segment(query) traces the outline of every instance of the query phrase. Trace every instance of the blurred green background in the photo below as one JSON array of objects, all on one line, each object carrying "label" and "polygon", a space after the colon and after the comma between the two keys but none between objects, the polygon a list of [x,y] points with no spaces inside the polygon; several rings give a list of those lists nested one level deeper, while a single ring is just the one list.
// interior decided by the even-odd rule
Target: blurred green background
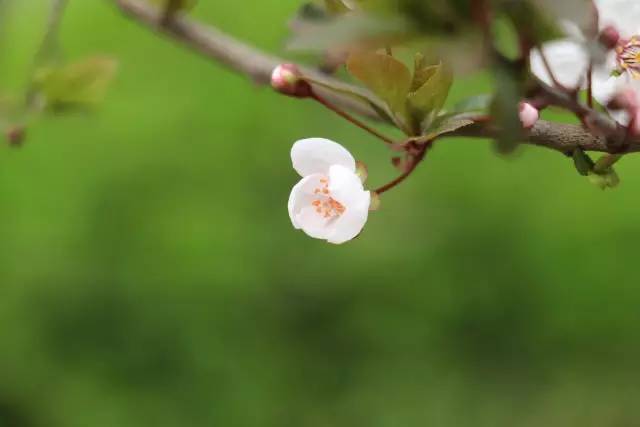
[{"label": "blurred green background", "polygon": [[[340,247],[313,240],[292,228],[285,208],[290,189],[298,178],[290,166],[289,149],[296,139],[320,135],[341,142],[369,166],[372,188],[395,176],[386,147],[313,103],[278,96],[124,19],[107,0],[71,0],[60,37],[69,60],[97,53],[109,53],[120,59],[120,74],[98,114],[46,118],[32,125],[23,149],[0,148],[0,427],[279,426],[399,426],[639,426],[640,289],[635,265],[640,213],[638,159],[623,160],[618,169],[623,181],[616,191],[601,192],[576,173],[569,159],[543,149],[525,148],[508,159],[496,155],[488,142],[477,140],[447,140],[438,145],[412,179],[383,197],[383,209],[373,214],[362,236]],[[269,51],[280,52],[287,34],[286,22],[300,4],[299,0],[201,1],[194,15]],[[0,84],[3,92],[20,90],[43,31],[48,1],[14,0],[0,44]],[[488,80],[480,75],[456,84],[451,101],[486,90]]]}]

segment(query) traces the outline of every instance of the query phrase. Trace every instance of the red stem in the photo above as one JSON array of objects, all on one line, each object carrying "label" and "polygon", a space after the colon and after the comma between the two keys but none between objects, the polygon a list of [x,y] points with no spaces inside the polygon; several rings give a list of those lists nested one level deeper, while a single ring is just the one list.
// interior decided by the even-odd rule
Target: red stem
[{"label": "red stem", "polygon": [[357,119],[353,116],[346,112],[317,94],[313,90],[310,97],[323,105],[327,108],[339,115],[353,124],[357,126],[371,134],[375,136],[384,142],[388,144],[394,144],[393,140],[385,136],[376,130]]}]

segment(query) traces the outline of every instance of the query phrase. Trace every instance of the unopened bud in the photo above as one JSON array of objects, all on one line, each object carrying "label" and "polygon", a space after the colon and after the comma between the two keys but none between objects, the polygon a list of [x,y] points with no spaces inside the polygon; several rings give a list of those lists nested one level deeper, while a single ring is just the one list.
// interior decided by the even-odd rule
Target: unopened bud
[{"label": "unopened bud", "polygon": [[601,45],[608,49],[612,49],[616,47],[620,39],[620,35],[618,31],[615,27],[611,26],[607,26],[599,33],[598,40]]},{"label": "unopened bud", "polygon": [[288,96],[304,98],[311,95],[311,87],[309,83],[303,79],[302,74],[298,67],[293,64],[280,64],[273,70],[271,78],[271,86],[277,91]]},{"label": "unopened bud", "polygon": [[540,115],[539,110],[527,102],[521,102],[519,106],[519,117],[521,122],[524,129],[530,129],[536,124],[539,119]]},{"label": "unopened bud", "polygon": [[20,125],[15,125],[8,127],[5,131],[5,136],[8,143],[12,146],[16,147],[22,145],[23,142],[26,135],[26,130],[24,126]]},{"label": "unopened bud", "polygon": [[611,110],[636,110],[639,106],[638,96],[635,90],[631,88],[625,88],[620,91],[611,99],[607,105],[607,108]]}]

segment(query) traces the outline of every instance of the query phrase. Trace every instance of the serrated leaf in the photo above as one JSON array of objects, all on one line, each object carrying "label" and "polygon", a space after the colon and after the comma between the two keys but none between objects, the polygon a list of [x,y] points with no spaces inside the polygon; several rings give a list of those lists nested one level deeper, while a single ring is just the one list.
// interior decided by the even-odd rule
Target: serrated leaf
[{"label": "serrated leaf", "polygon": [[369,52],[359,52],[351,54],[347,61],[347,68],[350,74],[360,81],[379,97],[386,102],[392,112],[404,115],[406,98],[410,88],[411,82],[411,76],[409,70],[403,63],[388,55]]},{"label": "serrated leaf", "polygon": [[60,67],[45,67],[35,72],[34,85],[36,93],[44,100],[45,108],[55,109],[79,107],[90,107],[94,106],[102,101],[111,82],[117,72],[117,60],[104,56],[94,56]]}]

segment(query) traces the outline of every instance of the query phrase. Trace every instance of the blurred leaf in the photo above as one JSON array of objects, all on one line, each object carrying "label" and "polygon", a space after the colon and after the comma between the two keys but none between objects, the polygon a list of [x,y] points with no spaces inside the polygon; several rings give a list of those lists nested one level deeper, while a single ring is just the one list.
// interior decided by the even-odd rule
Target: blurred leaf
[{"label": "blurred leaf", "polygon": [[386,102],[392,112],[404,115],[406,98],[411,84],[411,76],[409,70],[403,63],[388,55],[369,52],[359,52],[351,55],[347,61],[347,68],[350,74],[359,80],[384,101]]},{"label": "blurred leaf", "polygon": [[[543,12],[541,6],[530,0],[503,0],[501,9],[513,24],[519,35],[533,44],[538,44],[550,40],[559,38],[563,36],[557,24],[558,20],[548,14]],[[557,0],[561,2],[565,0]]]},{"label": "blurred leaf", "polygon": [[379,16],[363,13],[349,13],[329,20],[321,21],[316,20],[312,21],[297,20],[295,26],[295,34],[287,46],[289,49],[315,52],[320,51],[325,51],[329,49],[360,45],[375,46],[373,47],[383,46],[399,39],[406,33],[406,22],[396,18],[383,19]]},{"label": "blurred leaf", "polygon": [[619,176],[613,168],[610,168],[604,172],[600,173],[591,172],[588,176],[590,182],[604,190],[608,188],[614,188],[618,186],[620,182]]},{"label": "blurred leaf", "polygon": [[350,11],[351,9],[341,0],[324,0],[325,5],[328,11],[332,14],[342,14]]},{"label": "blurred leaf", "polygon": [[491,102],[493,97],[488,94],[483,94],[481,95],[477,95],[472,97],[466,98],[456,104],[453,108],[453,112],[483,112],[487,111],[490,107]]},{"label": "blurred leaf", "polygon": [[506,154],[513,152],[522,139],[523,135],[522,125],[519,116],[519,102],[523,95],[525,75],[523,71],[517,64],[513,64],[509,62],[500,62],[494,65],[495,94],[492,100],[491,107],[491,113],[495,121],[498,125],[498,133],[496,139],[496,146],[499,152]]},{"label": "blurred leaf", "polygon": [[44,100],[46,108],[58,109],[59,108],[90,107],[100,103],[103,99],[109,86],[117,71],[117,60],[104,56],[94,56],[60,67],[44,67],[37,71],[34,78],[34,86],[36,91]]},{"label": "blurred leaf", "polygon": [[572,156],[574,163],[576,169],[580,175],[584,176],[588,176],[593,170],[595,165],[593,161],[590,156],[581,149],[574,149]]}]

